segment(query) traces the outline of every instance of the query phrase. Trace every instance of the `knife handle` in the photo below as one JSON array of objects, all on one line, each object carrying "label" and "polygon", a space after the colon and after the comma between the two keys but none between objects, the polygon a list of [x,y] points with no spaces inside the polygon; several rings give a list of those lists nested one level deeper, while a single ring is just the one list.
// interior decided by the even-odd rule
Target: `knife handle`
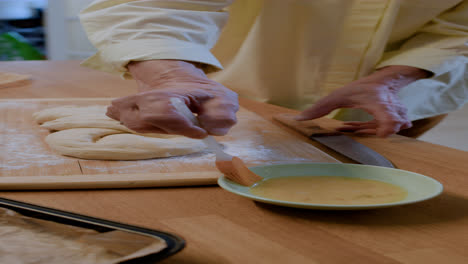
[{"label": "knife handle", "polygon": [[303,121],[298,121],[294,119],[295,115],[289,114],[280,114],[273,116],[273,118],[287,126],[300,132],[304,135],[308,137],[315,137],[326,136],[341,135],[341,133],[336,131],[331,130],[322,128],[311,120]]}]

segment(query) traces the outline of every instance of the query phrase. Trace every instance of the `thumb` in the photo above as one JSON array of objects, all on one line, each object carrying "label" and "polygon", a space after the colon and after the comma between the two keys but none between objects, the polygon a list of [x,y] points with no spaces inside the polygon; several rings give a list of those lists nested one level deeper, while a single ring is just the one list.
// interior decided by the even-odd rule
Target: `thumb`
[{"label": "thumb", "polygon": [[332,111],[336,109],[341,107],[341,105],[337,97],[333,95],[329,95],[319,100],[312,106],[306,109],[297,116],[294,118],[299,121],[315,119],[324,116],[328,114]]}]

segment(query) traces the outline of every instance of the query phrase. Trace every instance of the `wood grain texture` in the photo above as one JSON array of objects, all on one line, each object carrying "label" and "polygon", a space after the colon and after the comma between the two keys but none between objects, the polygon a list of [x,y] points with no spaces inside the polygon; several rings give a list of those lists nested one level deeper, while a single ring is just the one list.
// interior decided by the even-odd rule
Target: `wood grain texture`
[{"label": "wood grain texture", "polygon": [[206,172],[177,172],[155,173],[147,173],[143,174],[139,173],[125,174],[99,174],[89,175],[81,174],[77,175],[55,176],[21,176],[11,177],[6,176],[0,177],[0,190],[50,190],[57,189],[61,190],[66,189],[97,189],[136,188],[190,186],[215,185],[220,174],[218,171],[208,171]]},{"label": "wood grain texture", "polygon": [[3,88],[13,87],[18,86],[23,86],[29,83],[31,78],[31,76],[29,75],[12,73],[8,72],[0,72],[0,89]]},{"label": "wood grain texture", "polygon": [[[178,254],[162,262],[163,264],[188,263],[194,264],[213,263],[325,263],[468,263],[468,183],[468,152],[460,151],[395,135],[385,139],[353,136],[354,139],[386,156],[399,168],[420,173],[434,178],[444,184],[444,193],[439,197],[417,204],[377,210],[341,212],[332,212],[286,208],[258,203],[227,192],[217,187],[190,187],[119,190],[108,190],[0,192],[3,197],[112,220],[176,233],[187,239],[187,248]],[[112,76],[106,81],[108,75],[79,69],[78,62],[44,62],[38,70],[38,64],[25,62],[0,63],[0,71],[13,65],[23,72],[34,72],[40,80],[47,77],[53,88],[39,87],[37,91],[23,90],[23,94],[15,94],[16,98],[41,97],[76,97],[79,91],[87,91],[86,96],[106,97],[113,96],[112,89],[116,86],[115,97],[125,92],[125,80],[118,84]],[[273,121],[273,115],[281,113],[297,113],[288,109],[241,99],[243,108],[254,112],[295,137],[297,144],[312,144],[345,163],[346,159],[293,130]],[[104,95],[101,90],[92,91],[76,82],[71,88],[62,76],[83,75],[87,86],[102,87],[109,93]],[[336,120],[319,119],[320,125],[340,125]],[[0,93],[1,98],[12,98],[10,94],[5,94],[3,89]]]},{"label": "wood grain texture", "polygon": [[291,114],[279,114],[272,117],[276,120],[291,128],[296,130],[308,137],[315,136],[321,136],[340,135],[340,133],[334,130],[322,128],[317,123],[312,120],[302,121],[298,121],[294,119],[295,115]]},{"label": "wood grain texture", "polygon": [[[101,188],[105,187],[98,175],[106,174],[193,172],[203,172],[217,171],[215,164],[215,155],[207,151],[176,157],[131,161],[86,160],[63,156],[52,151],[43,139],[50,133],[36,124],[32,117],[33,113],[43,109],[66,105],[83,106],[109,104],[110,99],[90,98],[51,98],[43,98],[41,99],[24,99],[8,100],[0,99],[0,108],[2,112],[0,118],[1,126],[0,140],[4,142],[3,147],[3,152],[0,152],[0,175],[13,177],[28,176],[62,176],[84,174],[96,174],[97,187]],[[217,137],[217,140],[223,144],[226,152],[241,157],[248,166],[285,162],[338,162],[338,161],[310,144],[300,144],[296,137],[286,132],[254,113],[242,108],[238,113],[239,122],[227,136]],[[87,187],[93,188],[88,180]],[[0,177],[0,190],[1,188],[2,177]],[[54,186],[54,182],[49,182]]]},{"label": "wood grain texture", "polygon": [[[51,97],[55,98],[70,97],[120,97],[136,92],[136,84],[132,81],[127,81],[123,80],[118,76],[100,72],[81,67],[77,61],[72,62],[68,61],[55,61],[51,63],[48,61],[12,61],[10,62],[0,62],[0,71],[7,72],[12,72],[31,76],[31,82],[25,85],[6,88],[1,90],[1,96],[4,98],[47,98]],[[29,66],[24,67],[25,63]]]}]

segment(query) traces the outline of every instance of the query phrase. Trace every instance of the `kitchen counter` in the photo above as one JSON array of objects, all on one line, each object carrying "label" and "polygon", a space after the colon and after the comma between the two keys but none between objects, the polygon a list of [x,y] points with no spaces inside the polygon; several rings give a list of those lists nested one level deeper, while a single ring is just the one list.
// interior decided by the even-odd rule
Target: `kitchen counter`
[{"label": "kitchen counter", "polygon": [[[432,177],[444,185],[444,194],[431,200],[411,205],[367,211],[321,211],[286,208],[254,202],[227,192],[217,186],[203,187],[162,188],[107,190],[0,192],[2,197],[130,224],[173,232],[187,239],[187,247],[181,252],[161,263],[468,263],[468,225],[468,152],[461,151],[400,136],[392,136],[385,139],[370,137],[352,137],[379,152],[393,162],[398,168],[423,174]],[[33,75],[32,83],[22,86],[0,89],[0,99],[29,98],[118,97],[128,95],[136,91],[135,82],[122,80],[119,77],[79,67],[77,61],[30,61],[26,62],[0,62],[0,71]],[[271,120],[274,114],[294,111],[241,98],[241,105],[292,134],[300,135]],[[298,136],[306,144],[311,144],[343,162],[349,162],[349,160],[317,143]],[[337,121],[321,118],[320,124],[333,127]]]}]

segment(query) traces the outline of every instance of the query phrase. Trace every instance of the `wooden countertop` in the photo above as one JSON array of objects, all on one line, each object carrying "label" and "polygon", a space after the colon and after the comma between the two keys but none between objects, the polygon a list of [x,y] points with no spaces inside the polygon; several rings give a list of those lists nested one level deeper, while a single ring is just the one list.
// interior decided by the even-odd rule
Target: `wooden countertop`
[{"label": "wooden countertop", "polygon": [[[444,193],[435,199],[412,205],[370,211],[317,211],[278,207],[254,202],[227,192],[218,187],[195,187],[123,190],[68,191],[14,192],[1,192],[0,196],[7,198],[125,223],[177,233],[187,240],[187,248],[162,263],[468,263],[468,169],[468,152],[453,149],[399,136],[393,136],[386,139],[367,137],[354,138],[388,157],[399,168],[423,174],[436,179],[444,185]],[[0,70],[33,75],[32,83],[22,86],[0,89],[0,98],[118,97],[135,92],[135,83],[110,75],[79,67],[76,61],[51,62],[47,61],[31,61],[27,62],[0,62]],[[273,114],[292,111],[283,108],[242,99],[241,105],[270,121]],[[341,161],[348,161],[339,155],[319,145],[304,138],[304,144],[313,144]],[[334,124],[333,120],[323,119],[323,124]]]}]

